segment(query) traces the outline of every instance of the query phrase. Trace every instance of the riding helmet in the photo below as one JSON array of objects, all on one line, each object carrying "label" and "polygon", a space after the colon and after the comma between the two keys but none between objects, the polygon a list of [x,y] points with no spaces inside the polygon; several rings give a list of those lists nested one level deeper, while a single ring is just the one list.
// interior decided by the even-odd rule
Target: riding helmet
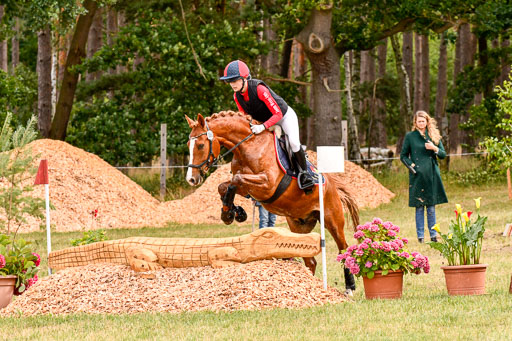
[{"label": "riding helmet", "polygon": [[251,79],[250,72],[248,67],[244,62],[239,60],[236,60],[229,63],[226,67],[224,71],[224,76],[219,79],[228,82],[233,82],[241,78]]}]

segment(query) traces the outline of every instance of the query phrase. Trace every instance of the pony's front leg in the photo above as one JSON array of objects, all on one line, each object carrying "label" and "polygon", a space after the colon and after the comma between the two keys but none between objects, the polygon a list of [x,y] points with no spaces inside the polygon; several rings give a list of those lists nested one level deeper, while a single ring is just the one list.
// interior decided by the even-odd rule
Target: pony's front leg
[{"label": "pony's front leg", "polygon": [[235,218],[238,222],[242,222],[247,219],[247,215],[244,209],[240,206],[234,206],[234,197],[237,192],[237,186],[236,186],[229,182],[224,182],[219,185],[218,190],[222,200],[221,219],[224,223],[228,225],[232,223]]},{"label": "pony's front leg", "polygon": [[265,173],[255,174],[244,174],[238,173],[233,176],[231,183],[239,187],[245,192],[249,193],[253,198],[270,198],[273,194],[273,186],[269,181],[268,177]]}]

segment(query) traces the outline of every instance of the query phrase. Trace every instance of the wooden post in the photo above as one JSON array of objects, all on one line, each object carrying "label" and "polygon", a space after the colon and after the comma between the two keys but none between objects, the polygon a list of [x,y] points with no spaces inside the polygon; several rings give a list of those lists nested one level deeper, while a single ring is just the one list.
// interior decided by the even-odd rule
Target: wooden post
[{"label": "wooden post", "polygon": [[512,199],[512,186],[511,181],[510,168],[511,167],[507,168],[507,178],[508,190],[508,194],[509,200]]},{"label": "wooden post", "polygon": [[167,149],[167,124],[161,124],[161,141],[160,170],[160,200],[164,202],[166,191],[166,167],[167,161],[166,163]]},{"label": "wooden post", "polygon": [[347,122],[346,120],[342,120],[342,146],[344,146],[344,156],[345,160],[348,160],[348,129]]}]

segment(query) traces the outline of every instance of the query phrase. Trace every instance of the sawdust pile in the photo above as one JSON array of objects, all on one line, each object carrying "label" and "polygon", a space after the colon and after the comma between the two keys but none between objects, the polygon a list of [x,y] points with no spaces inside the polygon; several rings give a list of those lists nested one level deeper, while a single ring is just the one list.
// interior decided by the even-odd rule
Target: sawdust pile
[{"label": "sawdust pile", "polygon": [[313,276],[305,266],[297,261],[265,260],[219,269],[209,267],[187,268],[182,269],[168,268],[154,272],[156,278],[150,279],[139,276],[126,265],[99,264],[67,269],[42,279],[0,312],[0,316],[8,316],[50,314],[56,315],[83,312],[95,314],[107,313],[118,314],[145,312],[170,312],[254,310],[276,308],[301,308],[346,301],[345,296],[333,287],[325,291],[321,280]]},{"label": "sawdust pile", "polygon": [[[57,231],[71,231],[84,229],[113,228],[127,227],[132,228],[147,226],[161,226],[167,222],[166,217],[158,215],[159,201],[121,172],[97,156],[64,142],[50,139],[41,139],[33,142],[28,146],[32,148],[33,155],[40,155],[37,159],[37,166],[40,159],[47,159],[50,187],[50,200],[56,209],[51,211],[51,223],[55,225]],[[24,226],[20,229],[24,232],[38,230],[41,220],[29,218],[28,226]],[[44,186],[35,186],[33,197],[44,198]],[[98,214],[96,218],[90,213],[98,209]],[[29,179],[32,184],[34,179]]]},{"label": "sawdust pile", "polygon": [[[128,177],[95,155],[61,141],[44,139],[35,141],[30,144],[34,154],[41,154],[36,163],[41,159],[48,159],[50,188],[50,199],[55,208],[51,213],[51,221],[57,231],[71,231],[104,228],[137,228],[147,226],[163,226],[168,222],[204,224],[222,224],[220,219],[221,201],[217,189],[220,183],[231,179],[230,164],[221,166],[193,193],[182,199],[161,203]],[[381,185],[371,174],[348,160],[345,164],[345,173],[336,174],[355,198],[360,207],[374,207],[390,201],[394,194]],[[245,224],[252,224],[253,204],[251,200],[236,196],[234,204],[243,206],[249,217]],[[36,231],[43,222],[29,217],[28,224],[21,227],[20,232]],[[35,186],[34,196],[44,199],[44,186]],[[309,152],[310,160],[316,161],[315,152]],[[98,209],[98,215],[95,219],[91,212]],[[285,222],[284,217],[278,217],[277,223]],[[256,209],[256,223],[259,217]]]}]

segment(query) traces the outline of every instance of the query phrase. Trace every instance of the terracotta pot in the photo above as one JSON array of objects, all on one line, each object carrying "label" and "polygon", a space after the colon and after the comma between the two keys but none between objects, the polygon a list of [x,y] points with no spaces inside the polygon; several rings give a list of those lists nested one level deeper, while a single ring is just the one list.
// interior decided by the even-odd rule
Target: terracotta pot
[{"label": "terracotta pot", "polygon": [[17,276],[12,275],[8,275],[6,276],[0,276],[0,309],[6,307],[11,302],[14,290],[14,288]]},{"label": "terracotta pot", "polygon": [[449,295],[478,295],[485,294],[485,275],[488,264],[477,264],[473,265],[449,266],[442,266],[445,276],[446,284]]},{"label": "terracotta pot", "polygon": [[403,271],[390,271],[387,275],[383,276],[381,271],[375,271],[375,275],[372,279],[366,278],[368,277],[363,277],[364,288],[365,290],[365,295],[367,299],[374,299],[378,298],[383,299],[393,299],[402,297],[403,285]]}]

